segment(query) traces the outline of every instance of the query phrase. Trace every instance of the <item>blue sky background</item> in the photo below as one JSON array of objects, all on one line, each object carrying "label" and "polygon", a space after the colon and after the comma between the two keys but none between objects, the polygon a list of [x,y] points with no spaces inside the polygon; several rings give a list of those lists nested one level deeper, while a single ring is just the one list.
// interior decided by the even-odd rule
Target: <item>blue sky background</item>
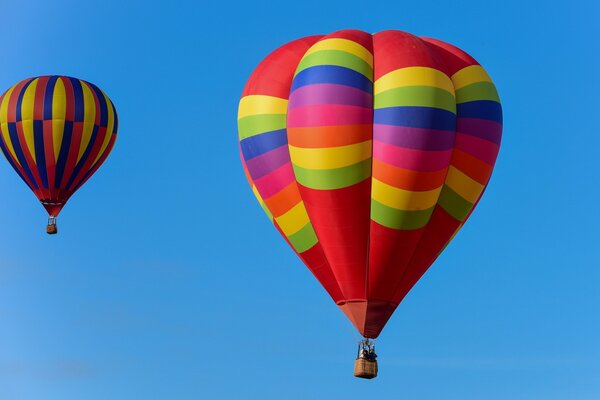
[{"label": "blue sky background", "polygon": [[[4,211],[0,228],[0,400],[190,399],[399,399],[600,399],[600,278],[597,150],[600,144],[597,128],[600,59],[597,49],[599,6],[592,2],[456,1],[442,3],[338,1],[266,2],[189,2],[63,1],[0,0],[2,51],[0,91],[28,76],[63,73],[96,83],[113,99],[120,116],[119,136],[114,151],[96,176],[74,196],[59,218],[59,236],[45,235],[46,212],[4,160],[0,160],[0,205]],[[378,340],[381,374],[374,382],[355,379],[351,375],[358,334],[268,222],[246,185],[237,151],[236,105],[246,79],[260,60],[277,47],[297,37],[352,27],[373,32],[392,28],[445,40],[467,50],[485,66],[497,85],[504,106],[505,126],[502,148],[489,189],[470,221],[401,305]]]}]

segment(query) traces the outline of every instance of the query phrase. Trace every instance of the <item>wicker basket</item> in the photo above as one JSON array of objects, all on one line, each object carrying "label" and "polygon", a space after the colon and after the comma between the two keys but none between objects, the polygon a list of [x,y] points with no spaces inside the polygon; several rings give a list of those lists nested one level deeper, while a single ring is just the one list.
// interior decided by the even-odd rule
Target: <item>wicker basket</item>
[{"label": "wicker basket", "polygon": [[377,360],[370,360],[363,358],[359,358],[355,360],[354,372],[354,376],[360,378],[369,379],[376,378],[378,370]]},{"label": "wicker basket", "polygon": [[58,231],[57,226],[56,224],[49,224],[48,223],[46,232],[50,235],[57,234]]}]

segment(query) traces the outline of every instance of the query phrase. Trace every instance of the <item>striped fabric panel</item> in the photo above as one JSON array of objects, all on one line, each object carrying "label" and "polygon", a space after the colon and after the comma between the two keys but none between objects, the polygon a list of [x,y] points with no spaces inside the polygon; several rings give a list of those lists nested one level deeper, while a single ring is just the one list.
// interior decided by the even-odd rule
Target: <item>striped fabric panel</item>
[{"label": "striped fabric panel", "polygon": [[247,83],[239,105],[238,116],[238,125],[240,152],[246,176],[259,203],[277,229],[317,278],[336,302],[342,299],[341,293],[325,257],[299,191],[290,158],[286,124],[289,92],[293,74],[302,56],[320,37],[311,37],[289,43],[272,53],[257,67]]},{"label": "striped fabric panel", "polygon": [[[375,82],[374,121],[373,131],[374,147],[374,156],[371,217],[375,222],[393,229],[417,229],[426,225],[439,196],[447,170],[454,141],[454,133],[456,106],[452,82],[442,71],[426,66],[411,66],[398,69],[385,74]],[[427,179],[428,185],[424,186],[423,176],[429,176],[434,179]],[[400,174],[404,179],[398,181]]]},{"label": "striped fabric panel", "polygon": [[62,76],[43,76],[24,80],[20,82],[4,94],[0,103],[0,127],[1,149],[11,164],[53,216],[56,216],[68,199],[96,170],[103,163],[115,142],[118,126],[116,110],[109,98],[95,85],[78,79]]},{"label": "striped fabric panel", "polygon": [[290,159],[286,128],[287,108],[288,102],[287,98],[258,94],[246,94],[240,101],[238,113],[238,124],[240,144],[242,159],[251,185],[254,193],[270,218],[279,228],[295,250],[300,254],[317,244],[317,239],[298,191]]},{"label": "striped fabric panel", "polygon": [[[317,235],[346,300],[365,297],[365,264],[367,259],[368,215],[372,149],[373,55],[370,35],[356,31],[341,31],[324,37],[307,51],[298,65],[292,82],[287,121],[290,153],[296,179]],[[361,267],[364,273],[356,272]]]}]

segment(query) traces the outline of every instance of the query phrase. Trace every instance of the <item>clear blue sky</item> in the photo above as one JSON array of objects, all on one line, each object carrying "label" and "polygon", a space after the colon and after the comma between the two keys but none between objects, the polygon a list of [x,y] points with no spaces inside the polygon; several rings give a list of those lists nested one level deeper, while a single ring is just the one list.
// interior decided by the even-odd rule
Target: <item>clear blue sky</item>
[{"label": "clear blue sky", "polygon": [[[600,260],[598,253],[598,101],[600,60],[597,50],[599,7],[592,2],[450,1],[444,3],[339,1],[247,2],[243,5],[222,1],[210,6],[195,2],[66,1],[0,0],[2,51],[0,91],[26,77],[47,74],[65,74],[95,82],[112,98],[120,114],[119,137],[110,158],[91,181],[74,196],[59,218],[60,235],[49,237],[43,232],[47,214],[5,161],[0,159],[0,202],[3,212],[0,234],[0,400],[242,399],[442,399],[600,399]],[[378,341],[381,374],[374,382],[351,377],[357,333],[267,221],[245,182],[237,151],[236,106],[244,84],[255,65],[275,47],[302,36],[344,29],[355,28],[373,32],[392,28],[445,40],[467,50],[483,64],[496,83],[503,102],[505,121],[503,144],[490,187],[469,223],[397,310]]]}]

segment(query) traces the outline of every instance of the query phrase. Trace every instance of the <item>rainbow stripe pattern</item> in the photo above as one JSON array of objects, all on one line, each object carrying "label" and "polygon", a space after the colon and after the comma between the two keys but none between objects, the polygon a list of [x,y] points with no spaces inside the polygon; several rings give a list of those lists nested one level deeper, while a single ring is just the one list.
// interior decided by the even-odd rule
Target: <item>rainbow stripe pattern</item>
[{"label": "rainbow stripe pattern", "polygon": [[23,80],[6,91],[0,98],[0,148],[13,168],[34,193],[52,217],[56,217],[73,193],[89,179],[106,159],[112,148],[116,139],[118,124],[117,114],[113,103],[97,86],[79,79],[62,76],[42,76]]},{"label": "rainbow stripe pattern", "polygon": [[475,60],[460,49],[438,40],[422,38],[400,31],[385,31],[373,35],[357,30],[344,30],[329,35],[308,37],[285,45],[267,57],[255,70],[247,84],[240,102],[238,121],[241,157],[247,177],[258,200],[277,228],[364,337],[376,338],[397,306],[460,229],[475,207],[489,181],[499,149],[502,129],[502,113],[498,95],[490,77]]}]

